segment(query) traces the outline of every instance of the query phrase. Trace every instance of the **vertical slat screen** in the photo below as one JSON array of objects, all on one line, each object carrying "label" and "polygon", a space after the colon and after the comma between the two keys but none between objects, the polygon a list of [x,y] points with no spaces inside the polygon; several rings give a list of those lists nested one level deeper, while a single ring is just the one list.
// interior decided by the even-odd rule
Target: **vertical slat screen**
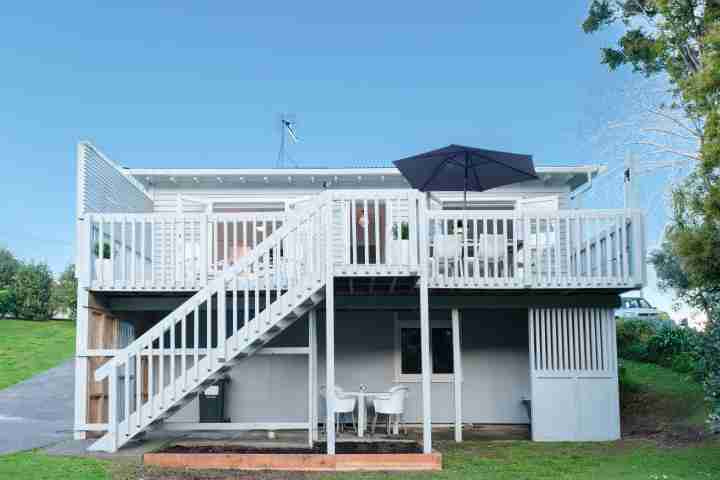
[{"label": "vertical slat screen", "polygon": [[597,372],[612,372],[614,353],[612,343],[614,339],[613,327],[614,323],[612,309],[600,308],[532,308],[530,312],[530,355],[532,367],[535,372],[566,372],[570,371]]}]

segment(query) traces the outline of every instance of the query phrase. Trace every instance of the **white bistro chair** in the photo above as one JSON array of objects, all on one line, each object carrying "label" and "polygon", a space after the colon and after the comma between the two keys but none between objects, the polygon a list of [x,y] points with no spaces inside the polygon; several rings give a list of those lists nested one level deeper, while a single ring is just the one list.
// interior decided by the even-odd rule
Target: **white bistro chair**
[{"label": "white bistro chair", "polygon": [[434,239],[433,248],[433,260],[435,264],[433,268],[436,274],[447,276],[463,276],[462,267],[462,236],[455,234],[437,234]]},{"label": "white bistro chair", "polygon": [[[355,414],[355,409],[357,401],[356,397],[352,395],[347,395],[341,387],[335,386],[335,428],[338,433],[342,431],[341,415],[350,413],[352,420],[353,429],[357,432],[357,426]],[[323,397],[326,397],[326,386],[322,386],[319,391]]]},{"label": "white bistro chair", "polygon": [[[387,434],[391,435],[391,425],[395,427],[393,430],[398,430],[401,423],[401,418],[404,412],[404,401],[407,395],[408,387],[402,386],[395,386],[390,389],[386,395],[378,395],[373,400],[373,404],[375,413],[373,421],[372,433],[375,433],[378,416],[383,415],[387,416]],[[404,425],[405,434],[407,435],[407,427]]]}]

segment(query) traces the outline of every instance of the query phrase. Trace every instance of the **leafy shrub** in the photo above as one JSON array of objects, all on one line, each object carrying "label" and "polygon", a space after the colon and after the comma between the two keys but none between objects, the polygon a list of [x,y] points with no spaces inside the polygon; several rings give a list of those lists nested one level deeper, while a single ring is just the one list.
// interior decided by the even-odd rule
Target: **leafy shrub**
[{"label": "leafy shrub", "polygon": [[683,373],[687,374],[691,373],[695,373],[698,367],[698,360],[697,355],[693,352],[680,352],[682,353],[675,354],[672,358],[670,368],[675,371],[679,373]]},{"label": "leafy shrub", "polygon": [[698,340],[696,332],[688,328],[674,326],[662,328],[649,338],[647,344],[647,361],[659,364],[668,368],[672,367],[674,359],[677,356],[686,353],[690,355],[695,352],[697,348]]},{"label": "leafy shrub", "polygon": [[622,353],[620,358],[625,358],[630,360],[643,361],[648,361],[648,357],[647,344],[640,342],[636,342],[638,343],[633,343],[626,347]]},{"label": "leafy shrub", "polygon": [[15,300],[13,292],[10,290],[0,290],[0,318],[10,315],[15,315]]},{"label": "leafy shrub", "polygon": [[655,332],[655,327],[651,324],[644,320],[636,319],[619,319],[617,322],[617,337],[618,355],[622,358],[644,361],[646,361],[647,349],[647,344],[649,339]]},{"label": "leafy shrub", "polygon": [[690,328],[679,326],[673,323],[664,323],[653,322],[642,319],[619,319],[617,325],[618,357],[627,359],[658,364],[667,368],[671,368],[679,373],[691,374],[698,380],[703,377],[704,367],[703,357],[700,353],[702,334]]}]

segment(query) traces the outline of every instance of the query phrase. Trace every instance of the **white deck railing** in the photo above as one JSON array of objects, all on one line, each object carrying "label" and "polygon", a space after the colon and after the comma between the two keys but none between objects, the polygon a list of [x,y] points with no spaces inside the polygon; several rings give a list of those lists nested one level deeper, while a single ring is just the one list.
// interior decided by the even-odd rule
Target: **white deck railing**
[{"label": "white deck railing", "polygon": [[246,256],[267,237],[280,228],[287,218],[286,213],[258,213],[254,214],[169,215],[165,214],[91,214],[86,217],[87,240],[86,247],[90,253],[90,260],[87,265],[91,288],[105,290],[198,290],[217,274]]},{"label": "white deck railing", "polygon": [[327,276],[328,204],[323,196],[272,233],[250,253],[240,259],[140,336],[96,371],[94,377],[97,382],[109,378],[108,431],[91,449],[113,451],[156,422],[173,414],[208,385],[217,381],[220,370],[228,367],[228,362],[240,355],[251,355],[322,299],[320,292]]},{"label": "white deck railing", "polygon": [[[426,261],[430,286],[437,288],[629,288],[644,283],[644,242],[642,213],[636,211],[622,210],[511,211],[507,212],[429,210],[424,207],[424,198],[415,191],[335,191],[324,194],[330,208],[332,236],[328,245],[335,274],[341,276],[417,276]],[[283,213],[189,215],[143,214],[93,214],[86,216],[81,241],[86,257],[84,278],[88,287],[99,290],[160,291],[197,291],[223,271],[248,255],[298,211]],[[285,262],[303,259],[309,246],[286,244],[275,253]]]},{"label": "white deck railing", "polygon": [[427,254],[431,286],[443,288],[579,288],[587,287],[606,288],[627,287],[642,284],[644,280],[644,245],[642,215],[638,212],[623,210],[579,210],[522,212],[432,211],[428,211],[429,250]]},{"label": "white deck railing", "polygon": [[420,196],[414,191],[369,191],[331,192],[335,230],[333,252],[335,271],[337,275],[408,275],[418,272],[418,220]]}]

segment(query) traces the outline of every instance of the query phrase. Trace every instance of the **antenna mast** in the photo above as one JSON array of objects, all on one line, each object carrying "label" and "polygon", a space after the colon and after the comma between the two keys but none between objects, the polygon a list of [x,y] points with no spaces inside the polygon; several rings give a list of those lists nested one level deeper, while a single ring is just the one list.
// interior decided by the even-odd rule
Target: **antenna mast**
[{"label": "antenna mast", "polygon": [[287,167],[292,159],[290,154],[288,151],[288,145],[296,143],[300,140],[299,139],[296,134],[295,129],[296,124],[295,115],[282,113],[279,117],[280,141],[280,147],[278,153],[277,164],[277,168],[283,168]]}]

